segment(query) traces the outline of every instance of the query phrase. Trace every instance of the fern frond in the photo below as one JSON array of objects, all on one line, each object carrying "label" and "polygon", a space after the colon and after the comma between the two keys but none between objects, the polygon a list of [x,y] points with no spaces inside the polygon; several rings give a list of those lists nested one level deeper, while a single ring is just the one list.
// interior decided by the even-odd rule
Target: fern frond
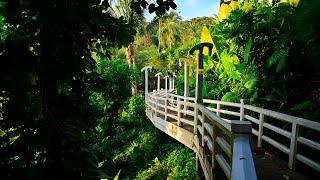
[{"label": "fern frond", "polygon": [[268,58],[267,63],[267,67],[269,68],[273,65],[277,63],[278,63],[278,65],[276,69],[277,72],[281,71],[283,68],[285,64],[285,60],[289,52],[289,49],[287,48],[283,49],[281,49],[274,51],[274,53]]}]

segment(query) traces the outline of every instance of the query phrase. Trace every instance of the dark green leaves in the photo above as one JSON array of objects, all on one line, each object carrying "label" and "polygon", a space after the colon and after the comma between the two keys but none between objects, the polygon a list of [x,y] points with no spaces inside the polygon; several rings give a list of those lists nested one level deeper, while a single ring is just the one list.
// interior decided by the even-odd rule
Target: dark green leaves
[{"label": "dark green leaves", "polygon": [[248,62],[250,55],[251,49],[253,42],[251,37],[247,42],[245,46],[244,55],[243,53],[243,58],[245,62]]},{"label": "dark green leaves", "polygon": [[[154,13],[154,11],[157,16],[161,16],[164,15],[168,10],[169,12],[170,8],[172,9],[176,9],[177,7],[177,5],[172,1],[174,0],[157,0],[156,3],[151,3],[148,7],[149,14],[150,13]],[[142,12],[143,9],[146,9],[148,4],[146,0],[135,0],[131,3],[130,7],[138,12]]]},{"label": "dark green leaves", "polygon": [[274,53],[268,58],[267,63],[267,67],[269,68],[275,64],[277,64],[276,69],[276,71],[277,73],[281,71],[285,66],[285,62],[289,52],[289,49],[287,48],[283,49],[282,49],[274,51]]},{"label": "dark green leaves", "polygon": [[236,93],[232,92],[227,92],[221,99],[221,101],[234,102],[239,102],[240,100],[240,99],[237,95]]}]

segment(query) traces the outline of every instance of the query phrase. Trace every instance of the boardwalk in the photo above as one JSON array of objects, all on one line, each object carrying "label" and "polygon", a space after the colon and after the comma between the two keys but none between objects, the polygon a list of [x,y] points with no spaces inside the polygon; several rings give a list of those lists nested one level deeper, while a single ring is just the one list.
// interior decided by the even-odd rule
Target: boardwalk
[{"label": "boardwalk", "polygon": [[[304,145],[309,146],[319,151],[319,143],[313,141],[301,136],[294,132],[289,132],[266,122],[261,122],[261,117],[275,117],[281,121],[289,121],[294,120],[292,124],[310,128],[320,131],[320,124],[311,121],[248,105],[241,103],[232,103],[213,100],[203,100],[206,106],[195,103],[195,98],[179,96],[165,91],[157,91],[146,94],[146,113],[148,117],[157,128],[183,144],[195,152],[199,161],[199,166],[202,170],[206,179],[223,179],[227,177],[229,179],[257,179],[255,174],[260,179],[308,179],[308,177],[291,170],[287,167],[293,167],[296,159],[319,172],[320,166],[316,159],[312,160],[303,155],[296,152],[294,156],[290,155],[292,152],[292,144],[296,145],[297,143],[291,143],[289,148],[268,136],[263,134],[263,128],[270,129],[279,134],[299,142]],[[276,148],[294,158],[286,162],[283,158],[282,160],[262,150],[261,147],[263,141]],[[255,135],[253,149],[250,146],[250,134]],[[261,113],[254,116],[249,110]],[[251,126],[251,123],[258,124],[257,128]],[[230,119],[224,118],[223,114],[227,114]],[[198,109],[198,113],[195,113],[195,109]],[[294,125],[291,130],[295,130]]]},{"label": "boardwalk", "polygon": [[[149,66],[142,69],[145,73],[145,90],[146,114],[152,122],[154,126],[180,142],[195,152],[197,157],[197,168],[202,170],[205,179],[216,179],[217,174],[224,174],[224,178],[235,180],[253,180],[257,179],[257,171],[259,179],[289,179],[290,175],[294,175],[294,179],[308,179],[300,174],[278,168],[281,162],[275,159],[277,162],[267,162],[273,158],[268,157],[260,150],[263,142],[281,151],[288,159],[287,164],[289,169],[295,169],[296,161],[312,169],[316,172],[320,172],[320,144],[319,139],[303,134],[302,131],[309,131],[320,132],[320,123],[313,121],[253,106],[248,104],[243,100],[239,103],[226,102],[215,100],[203,99],[202,95],[203,77],[203,49],[208,48],[210,56],[214,45],[210,43],[200,43],[190,49],[189,54],[193,54],[198,51],[197,61],[195,98],[189,96],[189,70],[188,63],[185,62],[184,69],[184,96],[180,96],[173,93],[174,89],[174,76],[165,75],[165,90],[160,90],[160,73],[157,74],[158,81],[157,90],[149,93],[148,78],[148,72],[153,68]],[[257,137],[257,151],[252,151],[251,138],[251,134]],[[298,150],[302,148],[310,148],[307,151]],[[309,154],[305,152],[314,152]],[[289,174],[283,172],[290,172]]]}]

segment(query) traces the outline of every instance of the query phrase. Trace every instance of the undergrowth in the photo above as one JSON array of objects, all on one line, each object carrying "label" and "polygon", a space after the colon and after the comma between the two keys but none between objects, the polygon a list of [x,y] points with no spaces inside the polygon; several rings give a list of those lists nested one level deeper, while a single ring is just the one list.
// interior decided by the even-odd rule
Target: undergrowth
[{"label": "undergrowth", "polygon": [[115,166],[114,176],[121,169],[120,179],[198,179],[196,168],[195,154],[190,150],[156,129],[146,117],[144,113],[144,103],[142,95],[138,95],[130,98],[130,99],[123,108],[121,112],[121,119],[116,123],[115,128],[113,133],[114,135],[111,139],[112,148],[111,152],[112,156],[112,162]]}]

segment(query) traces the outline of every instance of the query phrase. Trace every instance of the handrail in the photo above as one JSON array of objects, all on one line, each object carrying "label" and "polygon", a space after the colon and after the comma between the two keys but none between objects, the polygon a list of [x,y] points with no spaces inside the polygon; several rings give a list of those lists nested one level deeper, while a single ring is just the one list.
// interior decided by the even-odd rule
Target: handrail
[{"label": "handrail", "polygon": [[[290,169],[295,169],[295,161],[298,160],[319,172],[320,172],[320,157],[316,157],[310,158],[297,152],[297,146],[306,146],[311,148],[317,151],[320,151],[320,141],[316,142],[315,140],[302,136],[299,130],[301,126],[310,130],[320,132],[320,123],[315,121],[297,117],[274,111],[258,107],[253,106],[248,104],[244,104],[244,100],[240,101],[243,103],[235,103],[227,102],[216,100],[204,99],[204,104],[214,104],[217,108],[208,108],[209,110],[214,112],[218,115],[224,114],[231,115],[242,120],[246,120],[258,125],[258,129],[252,128],[252,133],[258,137],[258,148],[262,147],[262,142],[264,141],[275,147],[285,153],[289,155],[289,160],[288,165]],[[264,134],[265,129],[269,130],[282,136],[290,140],[290,145],[289,147]],[[283,127],[279,127],[271,123],[269,119],[278,120],[287,123],[291,126],[291,130],[285,129]],[[229,107],[238,108],[238,111],[222,109],[222,105]],[[258,116],[254,116],[252,113],[258,114]]]},{"label": "handrail", "polygon": [[[232,170],[231,178],[234,180],[244,180],[242,179],[248,180],[257,179],[256,173],[254,167],[253,160],[252,154],[250,150],[251,149],[248,135],[238,134],[237,134],[234,139],[233,149],[232,166],[233,172]],[[253,167],[253,168],[247,168],[249,167]]]},{"label": "handrail", "polygon": [[[146,101],[147,105],[147,116],[153,121],[164,115],[164,120],[177,121],[177,124],[184,123],[188,124],[194,127],[194,138],[193,136],[194,150],[196,152],[206,179],[212,179],[214,176],[213,171],[219,165],[228,179],[240,179],[235,177],[233,171],[236,171],[242,173],[241,177],[253,179],[257,179],[255,174],[255,170],[250,145],[251,123],[247,121],[232,121],[223,119],[211,111],[206,107],[200,104],[194,103],[195,99],[193,98],[181,96],[169,93],[157,92],[147,93]],[[232,164],[238,164],[243,170],[241,172]],[[187,120],[189,115],[195,119],[191,121]],[[241,152],[243,146],[249,152]],[[246,138],[246,140],[241,140]]]},{"label": "handrail", "polygon": [[[251,133],[258,137],[258,147],[262,147],[263,141],[273,146],[282,151],[289,156],[289,160],[288,165],[290,169],[294,168],[296,159],[301,162],[320,172],[320,166],[319,157],[313,157],[312,159],[296,150],[298,146],[307,146],[319,152],[320,150],[320,142],[318,142],[302,135],[299,130],[302,127],[315,131],[320,132],[320,123],[306,119],[293,116],[270,110],[257,107],[243,103],[235,103],[216,100],[204,99],[204,104],[208,105],[212,104],[215,106],[206,107],[206,106],[195,103],[195,98],[181,96],[163,91],[158,92],[148,93],[148,98],[158,102],[153,105],[153,110],[157,110],[157,113],[161,114],[169,118],[194,126],[194,129],[198,132],[200,137],[203,132],[206,136],[202,139],[198,139],[200,146],[203,140],[208,148],[214,149],[215,144],[227,155],[225,159],[223,159],[224,155],[218,155],[216,158],[217,162],[224,163],[224,170],[232,169],[231,164],[226,165],[229,152],[226,147],[235,147],[235,137],[233,137],[233,143],[230,144],[230,135],[227,135],[231,128],[231,120],[221,118],[224,114],[232,116],[243,121],[248,121],[258,125],[258,129],[252,128]],[[286,146],[279,141],[272,137],[267,136],[263,131],[268,130],[278,134],[281,136],[290,140],[290,146]],[[221,132],[225,133],[227,140],[220,137],[216,137],[216,141],[213,141],[213,130],[211,120],[216,120],[216,125]],[[270,121],[270,117],[275,121],[279,120],[292,126],[290,130],[278,126]],[[176,112],[178,115],[169,115],[166,113],[159,110],[161,108]],[[197,121],[191,122],[186,120],[185,116],[193,117]],[[194,113],[196,108],[199,113]],[[197,142],[196,138],[193,142]],[[231,178],[232,174],[229,173]],[[165,103],[159,103],[160,101]],[[232,107],[231,109],[227,107]]]}]

